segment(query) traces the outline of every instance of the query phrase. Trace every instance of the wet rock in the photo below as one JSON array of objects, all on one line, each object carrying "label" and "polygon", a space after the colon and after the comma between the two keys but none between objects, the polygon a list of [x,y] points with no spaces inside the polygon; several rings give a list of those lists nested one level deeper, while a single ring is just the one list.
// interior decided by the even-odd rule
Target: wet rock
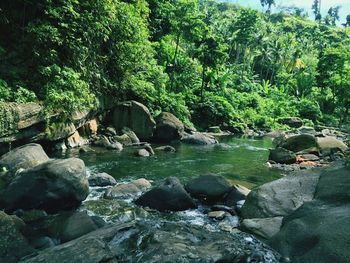
[{"label": "wet rock", "polygon": [[33,252],[35,250],[29,245],[27,241],[18,228],[12,217],[8,215],[1,211],[0,212],[0,262],[4,262],[8,263],[17,262],[20,258]]},{"label": "wet rock", "polygon": [[189,134],[184,134],[182,138],[181,137],[181,142],[189,144],[202,145],[209,145],[218,143],[216,139],[214,137],[201,133],[195,132],[197,133]]},{"label": "wet rock", "polygon": [[324,137],[317,138],[317,143],[319,148],[323,156],[334,154],[334,153],[339,151],[341,152],[345,152],[348,148],[348,146],[343,142],[334,137],[331,137],[329,136],[327,137],[322,138]]},{"label": "wet rock", "polygon": [[211,210],[214,211],[224,211],[229,213],[233,215],[236,215],[234,208],[228,206],[222,205],[215,205],[211,207]]},{"label": "wet rock", "polygon": [[119,131],[123,129],[123,127],[128,127],[136,133],[137,137],[143,140],[147,141],[153,136],[153,132],[155,128],[156,124],[149,111],[147,107],[142,104],[135,101],[127,101],[118,104],[115,108],[113,112],[113,123],[115,128]]},{"label": "wet rock", "polygon": [[148,144],[147,143],[144,147],[144,149],[148,151],[150,154],[150,155],[154,155],[155,153],[152,147]]},{"label": "wet rock", "polygon": [[62,242],[66,242],[75,239],[95,230],[98,228],[97,226],[90,216],[88,216],[86,212],[76,212],[70,216],[64,223],[64,226],[62,232],[60,233],[60,237]]},{"label": "wet rock", "polygon": [[156,151],[172,152],[176,152],[176,149],[174,147],[167,145],[165,146],[161,146],[154,149]]},{"label": "wet rock", "polygon": [[275,149],[270,149],[270,151],[268,159],[273,161],[277,163],[287,164],[291,164],[296,163],[296,156],[293,152],[280,147],[279,147]]},{"label": "wet rock", "polygon": [[145,149],[142,149],[138,150],[135,154],[137,155],[135,156],[144,157],[149,157],[151,154]]},{"label": "wet rock", "polygon": [[76,158],[61,160],[59,159],[46,162],[36,166],[21,173],[11,181],[2,194],[2,199],[4,207],[11,211],[18,209],[42,209],[46,211],[53,212],[61,210],[75,208],[86,198],[89,192],[89,187],[86,173],[86,169],[83,161]]},{"label": "wet rock", "polygon": [[120,224],[99,229],[92,232],[81,237],[51,248],[46,249],[31,257],[24,258],[20,261],[23,263],[34,263],[41,262],[60,263],[64,262],[87,263],[113,262],[117,262],[117,256],[115,251],[114,253],[109,245],[118,232],[123,232],[130,228],[133,225],[129,223],[127,224]]},{"label": "wet rock", "polygon": [[102,187],[111,185],[115,185],[117,183],[115,179],[110,175],[106,173],[96,173],[98,174],[93,174],[88,177],[89,185],[92,186],[98,186]]},{"label": "wet rock", "polygon": [[241,228],[249,232],[259,236],[265,239],[269,239],[276,234],[277,234],[281,227],[282,223],[283,217],[275,217],[271,218],[262,218],[244,219],[241,224]]},{"label": "wet rock", "polygon": [[135,185],[141,189],[141,190],[145,190],[151,187],[151,182],[144,178],[140,178],[132,181],[130,182]]},{"label": "wet rock", "polygon": [[111,127],[107,127],[106,130],[106,134],[110,136],[114,136],[118,134],[117,133],[115,129],[116,128]]},{"label": "wet rock", "polygon": [[311,154],[304,154],[300,156],[300,159],[304,161],[311,161],[316,162],[314,161],[319,161],[320,159],[317,155]]},{"label": "wet rock", "polygon": [[40,237],[33,239],[30,241],[30,245],[36,249],[38,249],[40,250],[48,248],[53,247],[55,246],[55,242],[49,237],[47,236],[43,236],[45,237]]},{"label": "wet rock", "polygon": [[172,114],[167,112],[163,112],[157,116],[156,119],[156,127],[153,138],[158,141],[167,142],[180,139],[182,135],[184,132],[184,126],[182,122]]},{"label": "wet rock", "polygon": [[6,154],[0,157],[0,167],[5,167],[9,172],[14,174],[17,170],[22,169],[27,169],[32,168],[49,160],[49,158],[43,149],[41,145],[32,143],[33,144],[28,144],[14,149]]},{"label": "wet rock", "polygon": [[212,174],[204,175],[192,179],[187,183],[185,187],[188,192],[194,197],[199,199],[205,202],[210,202],[208,203],[216,202],[224,200],[225,195],[231,191],[231,187],[224,177]]},{"label": "wet rock", "polygon": [[124,135],[116,136],[118,135],[113,136],[113,140],[118,142],[122,144],[128,146],[126,145],[131,145],[133,143],[131,139],[127,134],[122,134]]},{"label": "wet rock", "polygon": [[106,136],[102,135],[102,136],[97,138],[93,141],[93,145],[101,147],[108,147],[111,143],[110,141]]},{"label": "wet rock", "polygon": [[288,126],[292,128],[298,128],[302,127],[303,123],[303,122],[300,118],[296,117],[287,117],[285,118],[281,118],[277,121],[280,123]]},{"label": "wet rock", "polygon": [[117,142],[113,142],[106,146],[107,149],[121,151],[123,150],[123,145],[121,143]]},{"label": "wet rock", "polygon": [[318,146],[315,136],[308,134],[302,134],[300,135],[296,135],[288,138],[279,146],[281,147],[288,150],[295,152],[299,152],[310,148],[317,148]]},{"label": "wet rock", "polygon": [[197,207],[190,196],[185,190],[178,179],[174,177],[169,177],[162,182],[159,186],[152,189],[144,194],[134,202],[138,205],[149,207],[161,211],[179,211]]},{"label": "wet rock", "polygon": [[199,226],[190,226],[182,224],[166,223],[160,225],[146,224],[144,223],[135,225],[131,224],[121,224],[107,227],[90,233],[80,238],[55,247],[40,251],[38,255],[23,260],[22,262],[30,263],[39,262],[61,263],[68,259],[72,262],[82,263],[117,262],[142,262],[146,263],[157,262],[180,262],[184,263],[199,262],[205,263],[220,262],[228,255],[232,255],[232,258],[237,258],[237,256],[243,254],[246,259],[260,257],[258,262],[265,263],[278,263],[281,257],[274,251],[251,236],[242,232],[230,233],[211,232]]},{"label": "wet rock", "polygon": [[245,200],[250,191],[250,190],[244,187],[244,189],[242,186],[238,186],[234,185],[236,186],[232,186],[231,190],[230,190],[225,198],[224,203],[228,206],[232,207],[236,206],[237,202],[242,201],[240,200]]},{"label": "wet rock", "polygon": [[98,130],[98,123],[96,119],[94,119],[86,122],[79,130],[82,131],[82,134],[88,136],[97,134]]},{"label": "wet rock", "polygon": [[313,200],[315,190],[320,176],[318,171],[304,171],[306,172],[301,172],[297,175],[291,175],[263,185],[252,190],[248,196],[244,205],[241,210],[241,214],[243,218],[259,218],[285,216],[288,215],[297,209],[305,202]]}]

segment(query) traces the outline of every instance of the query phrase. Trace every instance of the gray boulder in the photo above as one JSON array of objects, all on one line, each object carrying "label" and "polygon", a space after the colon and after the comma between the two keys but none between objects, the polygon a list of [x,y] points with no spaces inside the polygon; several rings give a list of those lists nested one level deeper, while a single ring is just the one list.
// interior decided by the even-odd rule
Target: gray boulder
[{"label": "gray boulder", "polygon": [[43,163],[21,173],[15,177],[2,193],[2,200],[4,208],[12,211],[18,209],[42,209],[51,212],[56,212],[60,210],[69,209],[76,207],[86,198],[89,192],[89,186],[86,174],[86,169],[83,161],[76,158],[61,160],[54,160]]},{"label": "gray boulder", "polygon": [[98,174],[93,174],[88,177],[88,179],[90,186],[98,186],[102,187],[111,185],[115,185],[117,183],[115,179],[110,175],[106,173],[96,173]]},{"label": "gray boulder", "polygon": [[303,126],[303,122],[300,118],[296,117],[287,117],[285,118],[281,118],[277,121],[280,123],[288,126],[292,128],[299,128]]},{"label": "gray boulder", "polygon": [[334,137],[329,136],[325,137],[321,137],[317,138],[317,143],[321,153],[323,154],[321,155],[330,155],[335,153],[336,152],[344,152],[349,149],[348,148],[348,147],[344,142]]},{"label": "gray boulder", "polygon": [[41,145],[32,143],[14,149],[6,154],[0,157],[0,167],[6,167],[9,171],[14,173],[20,169],[27,169],[32,168],[49,160],[49,158],[43,149]]},{"label": "gray boulder", "polygon": [[241,210],[242,218],[255,218],[276,217],[289,215],[298,208],[305,202],[311,201],[313,199],[316,187],[320,176],[318,171],[304,171],[306,172],[300,172],[299,176],[291,175],[263,185],[252,190],[248,196]]},{"label": "gray boulder", "polygon": [[192,179],[187,183],[185,187],[186,191],[190,193],[194,197],[206,202],[213,203],[211,202],[223,201],[225,196],[231,191],[231,187],[224,177],[212,174],[204,175]]},{"label": "gray boulder", "polygon": [[163,181],[160,185],[154,188],[147,192],[137,199],[135,203],[140,206],[149,207],[161,211],[180,211],[185,210],[196,207],[195,203],[190,196],[185,190],[178,179],[174,177],[169,177]]},{"label": "gray boulder", "polygon": [[125,127],[129,128],[136,133],[137,137],[142,140],[146,140],[150,139],[153,135],[154,127],[155,129],[156,124],[149,111],[146,106],[142,104],[135,101],[127,101],[118,104],[114,109],[113,114],[113,123],[114,127],[117,131],[121,131]]},{"label": "gray boulder", "polygon": [[271,218],[265,218],[245,219],[243,220],[240,226],[242,229],[261,237],[265,239],[269,239],[279,232],[280,229],[282,224],[283,217],[273,217]]},{"label": "gray boulder", "polygon": [[180,139],[184,131],[184,126],[182,122],[172,114],[167,112],[163,112],[157,116],[156,119],[156,128],[154,134],[154,139],[158,141],[167,142]]},{"label": "gray boulder", "polygon": [[104,197],[108,199],[121,198],[132,198],[137,196],[143,192],[145,190],[151,187],[151,183],[147,180],[143,178],[141,178],[136,180],[129,182],[131,183],[120,184],[111,188],[107,189],[104,195]]}]

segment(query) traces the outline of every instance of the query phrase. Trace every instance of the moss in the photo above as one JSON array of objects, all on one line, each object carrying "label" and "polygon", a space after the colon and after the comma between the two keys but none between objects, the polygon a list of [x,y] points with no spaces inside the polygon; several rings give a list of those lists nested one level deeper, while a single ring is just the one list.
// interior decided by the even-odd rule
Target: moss
[{"label": "moss", "polygon": [[19,117],[18,112],[16,106],[18,105],[14,103],[0,103],[0,137],[3,137],[17,132],[18,128]]}]

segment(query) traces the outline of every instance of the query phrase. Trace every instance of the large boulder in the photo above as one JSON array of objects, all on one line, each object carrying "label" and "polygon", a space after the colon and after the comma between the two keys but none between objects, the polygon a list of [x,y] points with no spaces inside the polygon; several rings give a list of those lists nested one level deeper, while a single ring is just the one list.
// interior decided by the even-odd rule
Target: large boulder
[{"label": "large boulder", "polygon": [[0,211],[0,262],[8,263],[17,262],[22,257],[33,252],[34,252],[34,248],[30,247],[27,241],[20,231],[19,227],[16,223],[14,216],[10,216],[6,214],[2,211]]},{"label": "large boulder", "polygon": [[181,139],[181,142],[189,144],[202,145],[209,145],[218,143],[216,139],[212,136],[205,134],[197,132],[196,132],[192,134],[187,134],[185,133]]},{"label": "large boulder", "polygon": [[211,202],[223,201],[225,196],[231,191],[231,187],[229,183],[225,179],[224,177],[212,174],[204,175],[192,179],[187,183],[185,187],[187,191],[194,197],[206,202],[213,203]]},{"label": "large boulder", "polygon": [[284,117],[286,118],[281,118],[277,121],[280,123],[288,126],[292,128],[299,128],[303,126],[303,122],[300,118],[296,117]]},{"label": "large boulder", "polygon": [[305,204],[292,214],[284,219],[282,228],[279,233],[274,236],[269,243],[282,254],[285,258],[289,258],[290,262],[299,263],[309,263],[316,262],[320,263],[339,262],[349,262],[350,256],[349,243],[350,245],[350,207],[349,203],[332,204],[319,201],[314,201]]},{"label": "large boulder", "polygon": [[2,193],[1,199],[3,203],[4,208],[11,211],[18,209],[43,209],[50,212],[56,212],[60,210],[69,209],[76,207],[86,198],[89,192],[89,186],[86,174],[86,169],[83,161],[76,158],[61,160],[54,160],[43,163],[19,174],[15,177]]},{"label": "large boulder", "polygon": [[102,187],[106,186],[115,185],[117,184],[116,180],[110,175],[106,173],[94,173],[89,176],[88,179],[90,186],[97,186]]},{"label": "large boulder", "polygon": [[139,205],[152,208],[161,211],[179,211],[197,207],[190,196],[185,190],[178,179],[174,177],[169,177],[163,181],[160,185],[154,188],[147,192],[137,199],[135,203]]},{"label": "large boulder", "polygon": [[270,149],[269,155],[268,159],[273,161],[277,163],[286,164],[291,164],[296,163],[296,156],[293,152],[283,148],[278,147],[275,149]]},{"label": "large boulder", "polygon": [[262,218],[248,219],[244,219],[241,224],[240,227],[245,230],[252,233],[265,239],[269,239],[279,232],[280,229],[282,224],[283,217],[274,217],[270,218]]},{"label": "large boulder", "polygon": [[298,152],[303,151],[309,149],[317,148],[318,146],[315,136],[308,134],[299,134],[301,135],[296,135],[288,138],[279,146],[281,147],[294,152]]},{"label": "large boulder", "polygon": [[43,149],[41,145],[32,143],[33,144],[28,144],[14,149],[6,154],[0,157],[0,168],[4,167],[10,172],[14,173],[20,169],[27,169],[32,168],[49,160],[49,158]]},{"label": "large boulder", "polygon": [[180,139],[184,131],[184,126],[182,122],[172,114],[167,112],[163,112],[157,116],[156,119],[156,129],[154,133],[154,139],[158,141],[167,142]]},{"label": "large boulder", "polygon": [[125,127],[127,127],[134,131],[138,137],[142,140],[146,140],[150,139],[153,135],[154,127],[155,129],[156,124],[149,111],[146,106],[142,104],[135,101],[129,101],[123,102],[118,104],[114,109],[113,114],[113,124],[116,129],[120,131]]},{"label": "large boulder", "polygon": [[329,155],[339,151],[341,152],[345,152],[348,148],[348,147],[344,142],[334,137],[328,136],[326,137],[321,137],[317,138],[317,143],[321,153],[323,154],[321,155]]},{"label": "large boulder", "polygon": [[314,198],[315,189],[319,179],[319,171],[305,171],[297,175],[290,175],[263,185],[252,190],[248,196],[245,203],[242,208],[241,213],[243,218],[255,218],[276,217],[289,215],[298,208],[305,202],[310,201]]}]

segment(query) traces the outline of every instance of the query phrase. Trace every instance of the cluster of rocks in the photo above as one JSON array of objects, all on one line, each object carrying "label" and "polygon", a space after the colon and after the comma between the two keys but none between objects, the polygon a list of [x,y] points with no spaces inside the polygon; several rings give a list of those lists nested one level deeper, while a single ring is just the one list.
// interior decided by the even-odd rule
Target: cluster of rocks
[{"label": "cluster of rocks", "polygon": [[332,162],[343,158],[349,147],[342,141],[345,139],[345,134],[327,129],[324,129],[318,133],[314,128],[306,127],[302,127],[297,130],[299,134],[289,134],[276,132],[268,134],[268,136],[274,137],[274,141],[276,145],[276,149],[270,149],[269,160],[269,164],[273,167],[282,168],[288,170],[295,170],[316,167],[321,167]]},{"label": "cluster of rocks", "polygon": [[301,171],[251,190],[241,211],[243,219],[241,227],[246,230],[265,239],[275,249],[292,262],[325,262],[348,262],[350,255],[348,245],[350,241],[348,233],[350,216],[348,203],[350,188],[350,170],[337,162],[326,168]]}]

